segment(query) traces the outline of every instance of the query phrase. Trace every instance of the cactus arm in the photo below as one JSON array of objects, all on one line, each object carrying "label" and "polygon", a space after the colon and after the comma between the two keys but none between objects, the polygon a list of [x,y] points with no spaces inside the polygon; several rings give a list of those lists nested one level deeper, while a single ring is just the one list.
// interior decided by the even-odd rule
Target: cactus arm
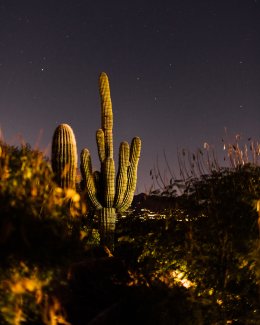
[{"label": "cactus arm", "polygon": [[120,206],[123,201],[125,194],[127,186],[127,173],[129,165],[129,151],[130,153],[129,144],[125,141],[120,144],[119,155],[118,171],[116,183],[115,205],[115,207],[116,207]]},{"label": "cactus arm", "polygon": [[101,122],[105,140],[105,145],[106,157],[113,158],[113,131],[112,133],[113,125],[113,121],[112,104],[110,94],[110,90],[108,78],[106,74],[105,73],[101,73],[99,80],[99,86],[101,101],[102,114],[102,118]]},{"label": "cactus arm", "polygon": [[77,159],[77,149],[75,137],[74,133],[71,127],[67,124],[60,124],[55,130],[53,135],[52,142],[52,159],[51,157],[52,164],[52,168],[55,175],[55,178],[58,185],[63,188],[76,188],[76,181]]},{"label": "cactus arm", "polygon": [[81,162],[80,167],[81,171],[85,184],[88,195],[92,205],[93,205],[96,210],[98,210],[102,209],[102,206],[98,200],[97,195],[97,189],[95,185],[95,181],[94,176],[92,172],[92,168],[91,157],[89,152],[88,149],[83,149],[81,153]]},{"label": "cactus arm", "polygon": [[96,197],[97,197],[99,202],[101,202],[102,193],[101,188],[102,190],[102,180],[101,176],[102,176],[100,172],[98,171],[94,171],[93,174],[94,182],[96,190]]},{"label": "cactus arm", "polygon": [[137,181],[137,172],[138,164],[140,156],[141,148],[141,141],[139,137],[135,137],[132,141],[131,145],[130,154],[130,165],[128,169],[128,179],[126,193],[122,203],[117,207],[118,211],[124,212],[122,211],[124,211],[130,206],[133,199]]},{"label": "cactus arm", "polygon": [[106,157],[105,146],[105,142],[104,133],[102,129],[98,129],[96,133],[96,140],[98,149],[98,153],[101,164],[103,163]]},{"label": "cactus arm", "polygon": [[97,142],[102,171],[103,175],[104,185],[104,201],[105,207],[112,207],[114,202],[115,190],[115,169],[113,157],[113,121],[112,104],[110,94],[110,90],[108,78],[105,73],[101,73],[99,80],[99,88],[101,100],[102,120],[102,128],[103,134],[100,129],[97,133]]}]

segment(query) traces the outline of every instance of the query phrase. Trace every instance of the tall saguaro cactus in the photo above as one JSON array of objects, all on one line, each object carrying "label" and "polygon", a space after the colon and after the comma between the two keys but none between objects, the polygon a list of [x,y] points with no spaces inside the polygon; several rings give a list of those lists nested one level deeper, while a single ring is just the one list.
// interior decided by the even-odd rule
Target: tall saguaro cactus
[{"label": "tall saguaro cactus", "polygon": [[93,172],[92,168],[91,157],[88,149],[83,149],[81,153],[81,170],[84,182],[91,206],[98,212],[99,218],[99,229],[102,243],[112,249],[114,244],[114,236],[116,216],[118,212],[124,212],[130,205],[134,195],[137,179],[137,170],[141,147],[141,141],[139,137],[132,138],[131,146],[126,142],[121,142],[119,153],[119,160],[117,176],[115,178],[115,167],[113,155],[113,120],[112,105],[108,78],[105,73],[101,73],[99,80],[99,88],[101,99],[101,120],[102,128],[96,131],[96,139],[101,167],[101,172]]},{"label": "tall saguaro cactus", "polygon": [[58,185],[63,188],[69,188],[76,189],[76,181],[77,159],[77,149],[75,137],[72,128],[67,124],[60,124],[55,130],[52,141],[52,168],[55,175],[55,180]]}]

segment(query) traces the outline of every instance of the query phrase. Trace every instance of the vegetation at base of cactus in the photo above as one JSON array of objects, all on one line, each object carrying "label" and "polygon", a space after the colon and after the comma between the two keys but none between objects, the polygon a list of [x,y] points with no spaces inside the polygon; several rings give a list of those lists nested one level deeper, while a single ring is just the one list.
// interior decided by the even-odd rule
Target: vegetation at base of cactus
[{"label": "vegetation at base of cactus", "polygon": [[141,147],[141,138],[135,137],[132,141],[130,150],[127,142],[122,142],[120,146],[119,157],[119,164],[117,176],[115,179],[115,167],[113,155],[113,120],[112,105],[108,78],[105,73],[101,73],[99,80],[99,88],[101,99],[101,114],[102,128],[96,131],[96,139],[101,167],[100,175],[97,178],[97,173],[92,171],[91,157],[88,149],[83,149],[81,153],[81,170],[86,191],[88,195],[91,206],[99,213],[100,223],[101,242],[113,249],[113,235],[115,228],[116,212],[123,212],[130,206],[135,192],[137,177],[137,170]]},{"label": "vegetation at base of cactus", "polygon": [[77,160],[77,149],[75,137],[72,128],[67,124],[60,124],[55,130],[52,141],[52,156],[51,158],[53,171],[55,175],[55,180],[59,187],[64,188],[69,188],[76,189],[76,182]]},{"label": "vegetation at base of cactus", "polygon": [[165,209],[154,218],[146,218],[144,214],[138,216],[136,211],[118,220],[116,232],[118,239],[115,248],[115,256],[122,256],[133,273],[141,274],[150,286],[162,282],[172,289],[175,285],[187,288],[187,294],[190,294],[191,301],[201,304],[197,310],[202,315],[199,324],[259,324],[260,318],[259,300],[260,276],[260,253],[258,202],[260,195],[260,167],[252,164],[221,169],[208,175],[203,175],[199,178],[189,179],[183,194],[173,198],[171,208]]},{"label": "vegetation at base of cactus", "polygon": [[12,267],[6,270],[1,270],[0,281],[0,323],[4,325],[10,325],[35,324],[44,325],[57,324],[72,325],[66,321],[67,316],[65,310],[61,304],[60,298],[54,294],[55,283],[57,280],[55,273],[51,270],[40,270],[38,266],[27,265],[23,262],[13,263]]},{"label": "vegetation at base of cactus", "polygon": [[[53,259],[52,263],[59,262],[66,257],[66,251],[65,246],[68,248],[68,255],[73,248],[72,242],[75,238],[75,246],[80,243],[79,225],[81,221],[80,216],[85,213],[85,205],[82,201],[79,195],[75,190],[58,188],[54,182],[54,178],[52,170],[49,164],[40,152],[31,150],[28,146],[20,148],[16,148],[1,144],[0,168],[0,204],[1,208],[0,223],[0,256],[3,262],[11,250],[13,256],[19,256],[25,259],[29,258],[36,261],[46,258],[50,261],[53,253]],[[72,210],[68,210],[64,201],[69,200],[73,203]],[[63,254],[59,255],[59,250],[63,251]],[[67,242],[71,243],[67,246]],[[57,240],[56,244],[53,243]]]},{"label": "vegetation at base of cactus", "polygon": [[[260,275],[259,254],[260,167],[250,164],[240,165],[234,168],[225,168],[189,180],[181,195],[172,199],[171,204],[163,207],[163,215],[149,218],[147,211],[140,215],[141,207],[138,202],[138,209],[126,214],[126,218],[118,218],[115,234],[117,239],[112,257],[108,257],[109,251],[99,245],[99,234],[95,227],[89,227],[81,217],[84,205],[79,194],[74,189],[63,189],[54,185],[52,169],[41,153],[24,146],[20,149],[0,144],[0,323],[4,325],[15,324],[77,324],[102,321],[110,323],[134,324],[148,321],[152,324],[260,324],[259,297]],[[113,240],[115,225],[113,217],[116,213],[115,207],[100,207],[100,220],[108,242]],[[102,173],[94,172],[88,180],[95,190],[92,195],[102,202],[103,192],[99,186]],[[121,162],[130,161],[130,147],[123,144]],[[88,171],[92,171],[89,153],[85,150],[85,162]],[[73,213],[63,204],[69,199],[75,203]],[[113,166],[110,161],[104,169],[111,170]],[[86,222],[96,222],[91,217]],[[119,171],[116,183],[121,176]]]},{"label": "vegetation at base of cactus", "polygon": [[[82,208],[84,204],[77,193],[71,189],[63,189],[56,186],[51,166],[45,159],[42,153],[31,149],[28,145],[19,148],[0,143],[0,204],[1,208],[0,221],[0,324],[48,324],[62,311],[58,307],[58,301],[54,302],[56,292],[67,286],[67,271],[71,263],[81,260],[85,250],[85,242],[82,238]],[[73,210],[68,210],[64,204],[64,199],[73,201]]]}]

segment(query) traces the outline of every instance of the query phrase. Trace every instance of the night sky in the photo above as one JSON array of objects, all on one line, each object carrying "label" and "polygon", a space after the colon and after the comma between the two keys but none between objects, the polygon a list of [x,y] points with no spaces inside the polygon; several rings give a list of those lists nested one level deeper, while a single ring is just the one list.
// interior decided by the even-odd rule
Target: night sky
[{"label": "night sky", "polygon": [[259,140],[260,102],[260,2],[253,0],[184,0],[159,1],[66,0],[0,0],[0,124],[5,141],[11,144],[19,142],[20,135],[33,146],[39,141],[39,147],[50,152],[51,137],[56,126],[61,123],[69,123],[75,132],[79,152],[85,147],[90,149],[95,167],[99,169],[95,139],[95,132],[100,126],[100,102],[98,90],[98,76],[103,71],[109,75],[114,115],[115,154],[117,155],[119,143],[124,140],[130,141],[135,136],[141,136],[143,146],[139,169],[138,192],[148,190],[151,183],[149,172],[156,162],[158,156],[163,169],[163,152],[166,152],[170,164],[175,168],[177,148],[187,148],[194,150],[206,142],[215,147],[220,145],[226,129],[231,142],[237,133],[244,139],[251,137]]}]

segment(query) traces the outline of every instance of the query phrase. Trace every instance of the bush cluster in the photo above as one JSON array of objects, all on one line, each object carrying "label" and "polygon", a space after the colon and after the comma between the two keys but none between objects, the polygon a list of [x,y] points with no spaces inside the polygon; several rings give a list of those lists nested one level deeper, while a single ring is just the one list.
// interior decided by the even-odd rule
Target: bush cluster
[{"label": "bush cluster", "polygon": [[[1,143],[0,148],[0,204],[1,208],[0,217],[0,317],[0,324],[19,324],[24,322],[42,324],[56,324],[51,322],[55,314],[59,313],[59,308],[55,304],[55,296],[58,290],[65,285],[68,269],[71,263],[80,259],[84,250],[82,238],[83,229],[81,216],[84,206],[77,192],[69,190],[65,191],[57,187],[53,180],[53,174],[48,161],[43,157],[42,153],[31,149],[28,145],[18,148]],[[52,311],[56,308],[56,312]]]},{"label": "bush cluster", "polygon": [[143,323],[160,324],[257,324],[260,320],[259,297],[260,274],[259,243],[259,217],[258,213],[260,193],[260,167],[250,164],[222,169],[197,178],[190,178],[184,183],[182,195],[172,197],[164,214],[164,218],[156,219],[142,218],[134,212],[129,212],[125,218],[119,218],[116,229],[116,244],[113,258],[99,246],[98,232],[93,228],[95,218],[85,205],[83,195],[71,189],[64,190],[56,186],[49,162],[40,152],[31,149],[28,145],[19,148],[0,143],[0,324],[68,324],[84,324],[92,320],[94,324],[110,322],[124,324]]},{"label": "bush cluster", "polygon": [[[117,248],[119,254],[128,256],[129,267],[139,274],[151,285],[160,282],[166,283],[168,287],[182,286],[187,288],[187,295],[191,303],[196,303],[196,309],[201,319],[194,321],[203,324],[256,324],[260,321],[259,296],[259,219],[256,207],[260,197],[260,167],[248,164],[234,168],[225,168],[202,177],[189,179],[186,183],[184,192],[181,196],[173,198],[172,207],[166,213],[165,219],[151,220],[137,218],[132,214],[120,220],[118,230],[119,242]],[[169,309],[164,312],[169,313]]]}]

